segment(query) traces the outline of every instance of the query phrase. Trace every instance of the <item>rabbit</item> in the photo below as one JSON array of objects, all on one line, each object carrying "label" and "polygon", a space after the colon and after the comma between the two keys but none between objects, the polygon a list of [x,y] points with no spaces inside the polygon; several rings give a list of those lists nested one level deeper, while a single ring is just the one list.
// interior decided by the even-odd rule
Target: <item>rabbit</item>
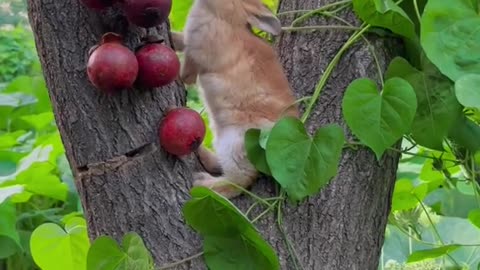
[{"label": "rabbit", "polygon": [[249,128],[269,129],[283,116],[299,117],[299,111],[295,103],[295,97],[276,54],[273,48],[265,41],[252,32],[252,26],[277,36],[281,31],[281,23],[271,11],[258,0],[195,0],[188,16],[184,32],[171,33],[175,49],[184,52],[184,59],[181,70],[180,79],[187,84],[197,83],[209,117],[214,138],[213,144],[215,153],[202,146],[198,150],[199,159],[207,172],[198,172],[194,174],[194,186],[204,186],[210,188],[227,198],[234,198],[243,192],[236,185],[246,189],[254,183],[259,174],[247,158],[244,143],[244,135]]}]

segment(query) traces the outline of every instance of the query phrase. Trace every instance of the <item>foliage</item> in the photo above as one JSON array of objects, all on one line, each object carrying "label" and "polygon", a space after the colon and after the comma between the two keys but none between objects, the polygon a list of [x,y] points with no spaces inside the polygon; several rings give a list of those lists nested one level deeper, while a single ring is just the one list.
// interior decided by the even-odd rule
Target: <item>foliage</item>
[{"label": "foliage", "polygon": [[[152,256],[145,246],[143,241],[139,235],[135,233],[127,233],[122,240],[122,246],[120,247],[115,240],[107,236],[101,236],[97,238],[89,248],[86,262],[88,270],[113,270],[128,269],[149,270],[154,269]],[[77,268],[68,268],[72,270]]]},{"label": "foliage", "polygon": [[[312,16],[321,15],[336,18],[335,12],[350,6],[364,23],[361,27],[355,30],[351,37],[330,63],[310,98],[302,122],[287,118],[279,120],[271,130],[252,129],[246,133],[245,142],[248,157],[258,170],[272,177],[282,188],[279,199],[275,199],[273,205],[250,194],[259,204],[265,203],[266,212],[279,208],[283,199],[301,200],[315,194],[335,176],[343,143],[343,131],[328,137],[317,137],[326,127],[320,128],[312,139],[303,126],[328,79],[344,52],[361,39],[366,32],[395,35],[406,44],[406,53],[392,60],[385,74],[377,67],[380,79],[378,83],[368,78],[359,78],[353,81],[346,91],[342,106],[343,112],[347,125],[359,141],[347,141],[345,145],[355,148],[361,145],[370,148],[380,160],[387,151],[402,151],[403,155],[392,201],[392,208],[380,269],[441,269],[468,265],[471,269],[477,267],[476,256],[464,256],[477,251],[472,246],[471,239],[475,239],[479,216],[480,189],[478,183],[478,159],[474,155],[480,148],[478,141],[480,134],[478,111],[480,106],[477,87],[479,58],[475,55],[477,39],[476,23],[478,19],[477,1],[463,0],[452,5],[445,0],[414,1],[410,3],[399,4],[393,1],[354,0],[350,1],[339,1],[311,11],[297,11],[303,14],[294,20],[288,31],[299,31],[303,28],[298,25]],[[407,147],[402,150],[397,150],[392,146],[400,140]],[[396,256],[392,247],[408,250],[400,257]],[[456,233],[470,235],[470,240],[458,237]],[[352,26],[345,21],[337,19],[347,29]],[[455,232],[443,230],[445,226],[459,229]],[[390,227],[399,232],[394,236],[389,234]],[[453,211],[457,207],[464,209],[463,214]],[[376,52],[372,50],[373,58],[377,59]],[[296,261],[293,251],[291,260]],[[341,129],[332,125],[332,130]]]},{"label": "foliage", "polygon": [[342,105],[343,109],[344,118],[354,134],[359,138],[361,142],[369,146],[376,154],[379,160],[386,149],[387,149],[397,141],[410,129],[417,107],[417,102],[414,90],[407,81],[397,78],[391,78],[385,82],[384,87],[380,93],[375,82],[369,79],[358,79],[352,82],[346,90]]},{"label": "foliage", "polygon": [[264,269],[280,269],[279,262],[277,257],[273,249],[269,244],[265,242],[252,224],[232,203],[209,189],[201,187],[191,189],[192,199],[185,204],[183,211],[186,221],[189,225],[202,235],[204,243],[204,255],[206,263],[210,269],[253,269],[257,268]]},{"label": "foliage", "polygon": [[26,12],[26,0],[0,0],[0,27],[3,25],[16,25],[20,24],[25,25],[28,23]]},{"label": "foliage", "polygon": [[30,30],[21,25],[16,27],[10,26],[1,31],[0,32],[0,82],[7,82],[20,75],[29,75],[38,74],[40,67],[35,50],[35,47]]}]

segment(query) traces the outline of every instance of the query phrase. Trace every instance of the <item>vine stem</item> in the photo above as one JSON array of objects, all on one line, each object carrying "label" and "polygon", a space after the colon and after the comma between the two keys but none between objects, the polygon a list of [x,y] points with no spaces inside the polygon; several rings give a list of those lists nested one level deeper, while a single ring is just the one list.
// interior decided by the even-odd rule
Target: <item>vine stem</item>
[{"label": "vine stem", "polygon": [[477,203],[479,206],[480,208],[480,198],[478,182],[476,180],[476,171],[475,167],[476,167],[474,154],[472,155],[470,159],[471,159],[471,165],[468,173],[471,179],[470,179]]},{"label": "vine stem", "polygon": [[311,99],[307,108],[302,118],[302,122],[305,122],[308,118],[313,108],[317,101],[321,91],[326,84],[327,81],[336,66],[340,60],[342,55],[350,48],[350,46],[370,28],[370,25],[363,23],[361,29],[351,36],[347,41],[341,48],[329,64],[326,69],[315,89]]},{"label": "vine stem", "polygon": [[415,0],[413,2],[416,15],[419,22],[420,24],[421,20],[421,17],[418,6],[418,2],[419,1]]},{"label": "vine stem", "polygon": [[[279,203],[277,207],[277,224],[286,244],[287,249],[290,254],[293,262],[295,270],[304,269],[302,265],[299,266],[300,262],[297,255],[295,250],[282,226],[282,205],[284,201],[279,201]],[[282,191],[282,196],[284,192],[285,191]]]},{"label": "vine stem", "polygon": [[315,26],[311,26],[291,27],[293,26],[287,27],[282,27],[282,30],[292,32],[296,31],[313,30],[324,30],[337,29],[346,30],[357,31],[361,29],[362,28],[352,26],[332,25],[319,25]]},{"label": "vine stem", "polygon": [[170,264],[165,265],[157,269],[159,270],[163,270],[170,269],[174,267],[182,264],[188,261],[190,261],[197,258],[202,256],[204,253],[205,252],[202,252],[198,253],[189,257],[183,259]]},{"label": "vine stem", "polygon": [[287,107],[283,109],[281,113],[279,114],[283,116],[284,116],[285,112],[294,106],[298,104],[311,98],[311,96],[306,96],[298,99]]},{"label": "vine stem", "polygon": [[289,10],[291,11],[286,11],[277,13],[276,15],[279,16],[294,14],[302,13],[306,13],[312,11],[310,10]]},{"label": "vine stem", "polygon": [[[430,224],[431,224],[434,234],[438,240],[442,245],[445,245],[444,241],[442,240],[441,236],[431,218],[422,200],[420,200],[420,198],[414,194],[412,195],[416,198],[428,219]],[[446,255],[455,265],[459,266],[459,264],[451,255],[447,253]]]},{"label": "vine stem", "polygon": [[[203,254],[204,256],[204,252],[203,251],[198,253],[178,261],[162,266],[156,270],[163,270],[170,269],[174,267],[202,256]],[[282,197],[273,197],[271,198],[266,199],[269,200],[275,200],[274,203],[269,206],[266,210],[261,213],[250,222],[254,223],[273,209],[276,205],[278,203],[284,200],[284,198]],[[257,204],[260,202],[256,201],[249,209],[253,206],[259,205]]]},{"label": "vine stem", "polygon": [[[413,251],[413,242],[411,237],[409,237],[408,245],[409,247],[409,255],[411,255]],[[408,233],[410,236],[411,232],[411,228],[409,227],[408,227]]]},{"label": "vine stem", "polygon": [[314,14],[321,13],[321,12],[340,5],[351,3],[351,0],[344,0],[342,1],[338,1],[333,3],[327,4],[317,9],[309,11],[305,14],[297,18],[293,21],[291,25],[293,26],[310,17],[314,15]]},{"label": "vine stem", "polygon": [[273,205],[264,199],[251,192],[240,186],[232,182],[228,181],[223,181],[221,182],[227,183],[240,190],[257,201],[266,205],[269,207],[273,207],[271,206]]},{"label": "vine stem", "polygon": [[269,207],[261,213],[250,222],[255,223],[257,221],[272,210],[275,206],[279,200],[277,200],[271,205],[273,206]]}]

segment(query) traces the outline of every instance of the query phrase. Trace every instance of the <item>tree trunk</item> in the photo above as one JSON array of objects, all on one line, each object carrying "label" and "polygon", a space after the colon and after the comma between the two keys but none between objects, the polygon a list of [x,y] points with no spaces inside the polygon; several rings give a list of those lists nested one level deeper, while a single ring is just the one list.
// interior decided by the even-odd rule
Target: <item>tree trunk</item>
[{"label": "tree trunk", "polygon": [[[53,105],[56,119],[82,201],[88,223],[89,234],[92,239],[103,234],[120,239],[127,231],[134,231],[142,235],[158,266],[193,255],[201,250],[201,240],[185,225],[181,213],[181,207],[188,198],[188,191],[191,186],[191,172],[196,163],[193,158],[182,161],[169,156],[159,147],[156,136],[156,128],[166,106],[185,104],[185,90],[178,82],[154,92],[134,91],[111,97],[106,97],[93,88],[86,78],[87,51],[107,31],[123,31],[131,48],[137,45],[143,30],[130,26],[126,29],[118,11],[110,11],[105,14],[98,14],[87,10],[76,0],[57,1],[41,0],[29,0],[29,15],[35,35],[37,47]],[[344,150],[338,176],[320,194],[297,206],[289,205],[284,208],[284,228],[304,269],[376,269],[383,239],[399,155],[390,152],[378,163],[370,150]],[[284,33],[278,45],[280,55],[292,85],[298,97],[311,94],[325,67],[350,34],[338,31],[325,31],[312,33]],[[309,122],[309,131],[328,123],[340,123],[348,131],[342,119],[341,104],[344,90],[353,79],[363,77],[377,78],[374,60],[366,44],[360,43],[345,54],[323,92],[317,107]],[[277,251],[282,265],[282,269],[295,269],[281,233],[275,226],[276,218],[268,215],[255,224]],[[386,49],[397,45],[377,37],[370,37],[383,69],[394,54]],[[311,9],[327,4],[325,0],[292,0],[281,3],[280,11],[299,9]],[[263,179],[251,191],[270,197],[275,190],[271,180]],[[202,259],[196,259],[180,265],[175,269],[206,269]],[[252,203],[245,195],[233,200],[243,210]],[[153,32],[164,37],[169,45],[168,25],[164,24]],[[353,23],[357,22],[353,13],[346,13],[345,18]],[[324,20],[314,19],[311,24],[325,24]],[[291,17],[283,21],[284,26],[291,21]]]},{"label": "tree trunk", "polygon": [[[298,208],[289,207],[284,215],[287,233],[293,240],[302,263],[305,269],[332,269],[373,270],[377,268],[389,212],[398,163],[400,155],[394,152],[388,152],[378,163],[372,151],[360,148],[359,150],[344,150],[337,177],[321,193]],[[282,62],[292,86],[298,98],[312,95],[315,87],[327,66],[352,33],[339,30],[284,33],[277,45]],[[343,126],[349,140],[354,139],[343,120],[341,106],[344,92],[352,80],[362,77],[367,77],[377,81],[379,77],[374,58],[366,43],[362,39],[344,55],[334,71],[322,93],[318,103],[307,122],[310,133],[325,124],[337,123]],[[393,57],[398,54],[400,44],[395,40],[383,39],[373,35],[367,37],[377,55],[381,69],[384,71]],[[282,1],[279,12],[294,10],[311,10],[336,1],[328,0],[297,0],[295,1]],[[331,19],[321,19],[317,17],[302,25],[339,25],[338,21]],[[360,24],[350,9],[343,13],[343,18],[356,26]],[[282,25],[290,25],[294,17],[289,15],[282,17]]]},{"label": "tree trunk", "polygon": [[[177,160],[163,152],[157,142],[156,129],[165,109],[171,105],[183,106],[187,96],[184,87],[178,81],[157,91],[141,91],[137,89],[110,97],[103,95],[88,82],[86,70],[87,55],[90,47],[96,44],[104,32],[113,31],[123,33],[130,48],[135,48],[146,31],[127,24],[117,9],[101,13],[89,11],[77,0],[50,1],[46,0],[30,0],[28,9],[37,47],[54,110],[56,120],[87,218],[89,234],[92,240],[100,235],[109,235],[120,240],[126,232],[135,231],[143,237],[157,262],[167,262],[197,253],[201,245],[194,232],[185,226],[181,213],[182,203],[187,200],[191,181],[191,159],[185,161]],[[159,35],[169,44],[168,25],[164,24],[148,33]]]}]

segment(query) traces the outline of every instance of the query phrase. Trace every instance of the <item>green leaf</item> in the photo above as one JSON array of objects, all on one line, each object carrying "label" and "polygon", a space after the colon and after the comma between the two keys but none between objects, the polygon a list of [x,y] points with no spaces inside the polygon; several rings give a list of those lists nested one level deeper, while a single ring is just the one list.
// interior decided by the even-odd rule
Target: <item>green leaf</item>
[{"label": "green leaf", "polygon": [[262,129],[260,132],[259,139],[259,143],[262,149],[266,149],[267,142],[269,138],[271,130],[272,129]]},{"label": "green leaf", "polygon": [[463,76],[455,82],[455,90],[456,96],[458,100],[462,105],[466,107],[470,107],[480,109],[480,74],[468,74]]},{"label": "green leaf", "polygon": [[[35,97],[35,104],[32,108],[32,111],[29,113],[34,113],[51,112],[52,108],[45,81],[43,76],[18,76],[8,85],[4,92],[7,93],[14,93],[23,94]],[[32,102],[28,104],[33,104]]]},{"label": "green leaf", "polygon": [[469,212],[468,217],[469,221],[478,228],[480,229],[480,209],[474,209]]},{"label": "green leaf", "polygon": [[172,4],[172,9],[170,13],[169,18],[171,25],[172,30],[177,31],[182,31],[185,25],[188,14],[191,7],[193,3],[193,0],[182,0],[180,1],[173,1]]},{"label": "green leaf", "polygon": [[430,0],[425,7],[421,24],[421,44],[427,56],[439,69],[444,74],[454,81],[469,73],[475,73],[480,74],[480,19],[471,0]]},{"label": "green leaf", "polygon": [[402,135],[409,131],[417,108],[417,102],[415,93],[410,84],[404,80],[399,78],[391,78],[386,81],[382,92],[378,92],[375,82],[369,79],[362,78],[353,81],[346,90],[342,105],[344,118],[352,131],[359,139],[363,143],[370,147],[375,153],[379,160],[386,149],[391,146],[402,137]]},{"label": "green leaf", "polygon": [[4,94],[0,93],[0,107],[9,107],[16,108],[29,105],[31,104],[35,104],[37,101],[35,97],[33,96],[20,93]]},{"label": "green leaf", "polygon": [[[183,207],[183,211],[187,224],[202,235],[210,235],[231,236],[246,230],[247,227],[252,226],[248,218],[244,216],[238,208],[229,201],[216,193],[208,189],[198,187],[191,190],[192,199],[187,202]],[[229,222],[215,222],[217,221],[221,221],[223,219]]]},{"label": "green leaf", "polygon": [[0,176],[0,185],[5,182],[8,181],[13,180],[21,173],[25,171],[32,166],[32,164],[39,162],[43,162],[48,161],[50,154],[53,149],[53,147],[49,145],[44,147],[42,146],[37,147],[28,155],[21,159],[20,163],[17,167],[16,171],[13,173],[9,175],[5,176]]},{"label": "green leaf", "polygon": [[32,255],[35,263],[43,269],[48,270],[64,270],[68,269],[77,270],[86,270],[86,263],[87,253],[89,246],[89,240],[87,234],[86,223],[83,218],[73,218],[66,224],[64,229],[57,225],[52,223],[46,223],[36,228],[32,234],[30,242]]},{"label": "green leaf", "polygon": [[279,261],[273,249],[260,235],[250,222],[231,202],[207,188],[203,187],[196,187],[191,190],[192,199],[187,202],[183,208],[183,213],[187,224],[201,234],[204,240],[203,244],[205,261],[209,269],[235,269],[239,270],[262,269],[269,269],[273,270],[280,269]]},{"label": "green leaf", "polygon": [[87,269],[90,270],[97,269],[101,270],[116,269],[121,269],[120,265],[124,266],[127,256],[118,246],[117,242],[113,239],[107,236],[100,236],[93,242],[88,252],[87,265]]},{"label": "green leaf", "polygon": [[54,121],[54,117],[53,112],[44,112],[46,113],[42,113],[30,115],[21,116],[19,119],[29,127],[33,128],[38,131],[44,130],[46,127],[51,126]]},{"label": "green leaf", "polygon": [[0,260],[7,258],[14,254],[21,249],[20,237],[16,229],[16,210],[15,205],[9,202],[0,203]]},{"label": "green leaf", "polygon": [[18,131],[6,133],[0,135],[0,149],[8,149],[19,144],[19,137],[23,136],[26,132],[24,130],[20,130]]},{"label": "green leaf", "polygon": [[471,120],[466,117],[462,115],[461,117],[455,124],[452,128],[449,134],[449,138],[459,145],[465,148],[474,153],[480,150],[480,126]]},{"label": "green leaf", "polygon": [[397,5],[393,0],[353,0],[353,5],[355,13],[364,21],[371,25],[386,28],[397,34],[413,40],[417,40],[414,23],[412,21],[402,8]]},{"label": "green leaf", "polygon": [[440,257],[446,255],[460,247],[460,245],[446,245],[441,247],[432,249],[428,249],[416,251],[411,254],[410,255],[407,260],[408,263],[422,261],[427,259],[431,259]]},{"label": "green leaf", "polygon": [[445,176],[443,172],[447,172],[453,175],[461,170],[460,166],[456,162],[452,162],[457,159],[454,154],[450,152],[432,151],[422,153],[433,158],[426,158],[423,165],[421,169],[419,177],[422,181],[429,182],[443,182]]},{"label": "green leaf", "polygon": [[462,113],[462,108],[455,96],[452,83],[435,72],[430,73],[422,72],[414,68],[404,58],[398,57],[391,62],[386,73],[386,78],[400,77],[408,81],[415,91],[417,99],[417,111],[412,126],[412,136],[417,143],[423,146],[438,150],[443,150],[442,143],[457,120]]},{"label": "green leaf", "polygon": [[332,179],[337,173],[337,169],[345,139],[343,131],[338,125],[334,124],[325,126],[317,130],[313,138],[308,135],[302,122],[295,118],[286,117],[278,121],[272,129],[267,144],[266,155],[268,164],[275,179],[286,191],[291,199],[297,200],[301,200],[316,193]]},{"label": "green leaf", "polygon": [[24,190],[24,186],[22,185],[11,185],[13,186],[1,187],[0,188],[0,205],[10,197],[16,194],[19,194],[23,192]]},{"label": "green leaf", "polygon": [[62,182],[60,178],[53,171],[57,168],[50,163],[43,162],[41,163],[34,163],[29,167],[18,174],[15,178],[15,180],[7,182],[7,183],[3,185],[23,185],[25,192],[42,195],[48,197],[62,201],[66,200],[68,192],[68,188],[67,184]]},{"label": "green leaf", "polygon": [[243,234],[224,237],[226,236],[209,236],[204,238],[204,245],[205,259],[206,263],[210,269],[236,269],[240,270],[257,269],[280,269],[278,265],[276,256],[271,248],[256,232],[249,230]]},{"label": "green leaf", "polygon": [[88,252],[87,267],[88,270],[126,270],[130,269],[147,270],[153,269],[153,260],[141,237],[137,234],[132,232],[124,235],[122,242],[122,247],[118,246],[117,242],[110,237],[106,236],[101,236],[96,239]]},{"label": "green leaf", "polygon": [[267,175],[272,175],[267,163],[265,151],[260,144],[260,140],[261,132],[259,129],[251,129],[246,132],[245,137],[245,147],[248,159],[254,165],[257,170]]},{"label": "green leaf", "polygon": [[418,205],[420,201],[424,199],[427,193],[428,189],[428,184],[421,184],[416,187],[413,186],[411,180],[407,179],[400,179],[396,181],[392,201],[392,211],[399,211],[412,209]]}]

